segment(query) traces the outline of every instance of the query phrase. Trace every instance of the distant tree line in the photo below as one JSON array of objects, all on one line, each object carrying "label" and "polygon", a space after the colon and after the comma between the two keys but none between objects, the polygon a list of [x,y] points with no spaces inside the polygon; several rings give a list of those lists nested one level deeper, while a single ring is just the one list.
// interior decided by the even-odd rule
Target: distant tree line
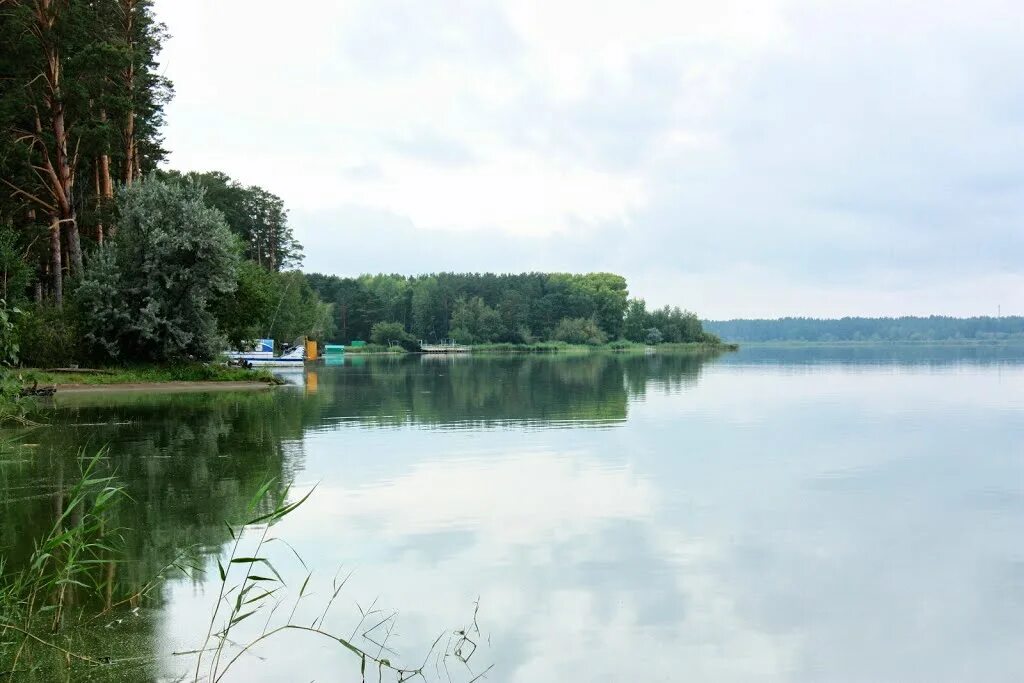
[{"label": "distant tree line", "polygon": [[795,317],[776,319],[738,319],[722,321],[705,321],[704,326],[711,332],[731,341],[741,342],[790,341],[825,342],[840,341],[930,341],[1024,339],[1024,316],[958,318],[944,316],[887,318],[846,317],[839,319],[822,319]]},{"label": "distant tree line", "polygon": [[674,307],[649,312],[643,300],[629,298],[626,279],[611,273],[572,274],[535,272],[518,274],[440,273],[417,276],[389,275],[384,274],[343,277],[315,273],[307,276],[313,289],[332,307],[333,337],[344,344],[354,340],[436,340],[449,339],[468,344],[493,342],[524,343],[553,340],[581,344],[597,344],[620,339],[641,342],[717,342],[716,338],[705,333],[697,316]]}]

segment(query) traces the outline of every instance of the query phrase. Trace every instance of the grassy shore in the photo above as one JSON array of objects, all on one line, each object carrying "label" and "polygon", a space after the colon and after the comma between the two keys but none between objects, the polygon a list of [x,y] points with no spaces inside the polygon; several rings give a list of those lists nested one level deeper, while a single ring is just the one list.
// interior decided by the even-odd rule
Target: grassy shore
[{"label": "grassy shore", "polygon": [[5,371],[17,377],[23,386],[79,385],[154,384],[174,382],[256,382],[280,384],[281,380],[265,369],[249,369],[229,367],[213,364],[197,364],[166,366],[139,366],[87,369],[13,369]]},{"label": "grassy shore", "polygon": [[400,354],[407,353],[407,351],[398,346],[392,347],[370,343],[360,347],[344,346],[344,355],[358,355],[381,354]]},{"label": "grassy shore", "polygon": [[10,368],[0,369],[0,424],[27,423],[47,405],[33,396],[21,396],[22,389],[64,388],[68,391],[91,388],[130,389],[141,391],[160,391],[162,387],[169,391],[177,391],[201,389],[210,390],[221,384],[225,388],[241,389],[261,386],[283,384],[282,380],[265,369],[248,369],[196,363],[161,367],[155,366],[140,366],[84,369],[54,369]]},{"label": "grassy shore", "polygon": [[[659,352],[736,351],[740,347],[736,344],[722,343],[717,344],[695,343],[662,343],[652,347],[645,344],[626,341],[618,341],[597,345],[570,344],[558,341],[547,341],[530,343],[484,343],[467,345],[472,354],[525,354],[609,352],[630,353],[645,352],[652,348]],[[388,347],[371,344],[355,348],[346,346],[344,352],[345,356],[376,354],[397,354],[414,353],[398,347]]]},{"label": "grassy shore", "polygon": [[494,343],[471,345],[470,349],[472,353],[580,353],[603,352],[626,353],[645,353],[650,349],[660,352],[736,351],[739,345],[731,344],[677,343],[664,343],[653,346],[627,341],[617,341],[599,345],[577,345],[560,342],[541,342],[529,344]]}]

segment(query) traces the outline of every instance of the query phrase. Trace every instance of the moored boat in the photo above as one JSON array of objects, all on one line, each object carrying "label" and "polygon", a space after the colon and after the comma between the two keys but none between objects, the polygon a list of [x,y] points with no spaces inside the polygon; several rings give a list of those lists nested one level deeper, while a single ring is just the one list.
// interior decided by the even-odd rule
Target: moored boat
[{"label": "moored boat", "polygon": [[254,367],[304,367],[306,351],[304,343],[298,343],[285,347],[284,352],[279,356],[274,356],[274,339],[260,339],[251,349],[243,351],[227,351],[226,355],[228,359]]}]

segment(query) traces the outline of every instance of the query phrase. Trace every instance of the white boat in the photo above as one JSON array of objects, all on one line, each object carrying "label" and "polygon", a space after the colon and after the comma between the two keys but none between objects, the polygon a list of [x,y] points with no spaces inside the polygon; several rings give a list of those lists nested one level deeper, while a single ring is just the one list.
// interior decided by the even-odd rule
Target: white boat
[{"label": "white boat", "polygon": [[299,343],[289,347],[285,347],[284,353],[279,356],[274,356],[274,339],[259,339],[252,349],[241,351],[230,351],[225,353],[229,360],[243,362],[254,367],[288,367],[303,368],[305,360],[305,349],[303,344]]}]

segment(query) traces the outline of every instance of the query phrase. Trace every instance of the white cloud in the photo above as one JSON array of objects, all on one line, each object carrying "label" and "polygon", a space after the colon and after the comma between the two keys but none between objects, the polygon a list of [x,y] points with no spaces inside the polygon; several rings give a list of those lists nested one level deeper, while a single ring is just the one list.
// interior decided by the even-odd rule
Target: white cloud
[{"label": "white cloud", "polygon": [[637,480],[627,471],[602,468],[595,463],[580,462],[565,453],[540,452],[511,454],[487,463],[435,461],[414,467],[410,473],[383,485],[365,489],[335,488],[318,489],[318,495],[308,501],[309,514],[333,520],[340,526],[360,526],[359,521],[373,520],[381,523],[383,534],[406,535],[441,529],[451,531],[470,530],[479,536],[479,542],[501,556],[514,555],[521,544],[532,543],[541,537],[557,543],[580,535],[608,520],[641,518],[651,513],[655,502],[649,482]]},{"label": "white cloud", "polygon": [[[163,62],[178,91],[168,111],[167,141],[174,167],[220,170],[283,195],[311,256],[306,267],[334,272],[439,270],[453,263],[470,270],[615,269],[630,277],[636,294],[681,304],[709,316],[926,312],[981,313],[999,300],[1008,311],[1019,305],[1024,257],[1024,80],[1005,67],[1024,57],[1015,29],[1017,3],[993,0],[973,4],[905,2],[824,3],[799,0],[704,2],[371,2],[312,0],[293,10],[265,0],[160,0],[157,10],[173,34]],[[376,249],[373,235],[352,216],[386,216],[416,248]]]}]

